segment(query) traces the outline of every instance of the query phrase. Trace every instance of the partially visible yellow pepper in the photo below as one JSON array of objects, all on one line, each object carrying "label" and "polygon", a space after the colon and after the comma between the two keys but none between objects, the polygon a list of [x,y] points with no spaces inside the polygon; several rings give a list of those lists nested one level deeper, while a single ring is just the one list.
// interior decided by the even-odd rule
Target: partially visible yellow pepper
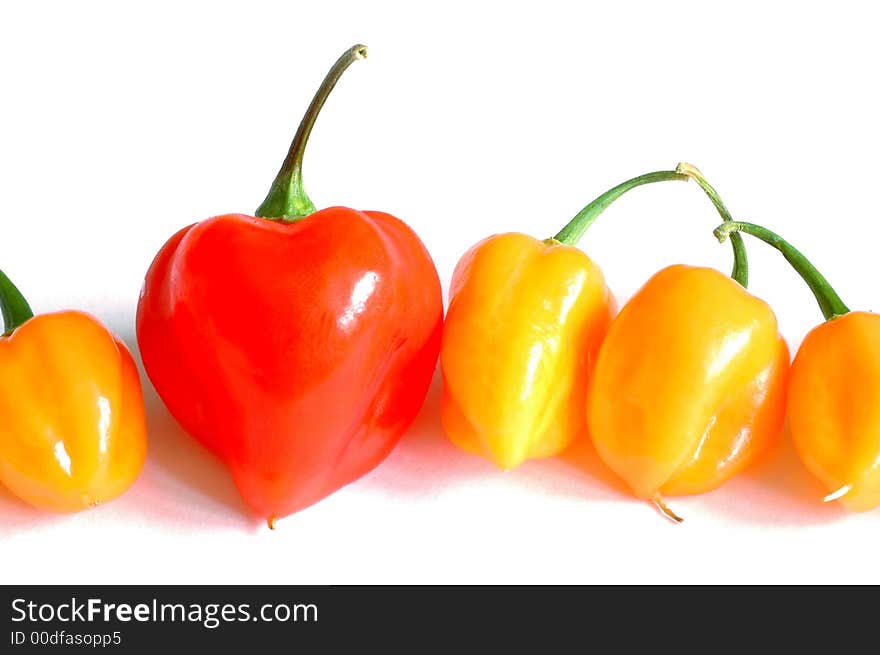
[{"label": "partially visible yellow pepper", "polygon": [[145,415],[138,369],[126,346],[95,318],[80,311],[64,311],[34,316],[26,300],[0,270],[0,308],[6,333],[0,337],[0,484],[22,500],[38,508],[59,512],[75,512],[111,500],[126,491],[135,481],[144,463],[147,444]]},{"label": "partially visible yellow pepper", "polygon": [[[615,304],[600,269],[586,254],[574,247],[587,228],[604,209],[630,189],[656,181],[696,179],[726,221],[730,216],[715,192],[694,167],[681,163],[676,170],[650,173],[624,182],[603,194],[578,213],[554,238],[543,241],[523,234],[509,233],[492,236],[473,246],[460,260],[453,275],[440,357],[443,376],[442,423],[449,438],[462,449],[485,456],[504,469],[512,469],[527,459],[558,454],[586,431],[585,397],[599,348],[615,312]],[[741,240],[733,240],[740,277],[746,274],[747,265]]]},{"label": "partially visible yellow pepper", "polygon": [[745,233],[763,241],[779,251],[812,291],[825,320],[805,336],[792,363],[787,402],[787,416],[793,443],[806,468],[828,487],[824,502],[838,501],[851,511],[866,511],[880,507],[880,352],[880,315],[874,312],[851,311],[820,271],[795,247],[779,235],[764,227],[752,223],[730,222],[716,228],[715,235],[723,242],[730,234]]}]

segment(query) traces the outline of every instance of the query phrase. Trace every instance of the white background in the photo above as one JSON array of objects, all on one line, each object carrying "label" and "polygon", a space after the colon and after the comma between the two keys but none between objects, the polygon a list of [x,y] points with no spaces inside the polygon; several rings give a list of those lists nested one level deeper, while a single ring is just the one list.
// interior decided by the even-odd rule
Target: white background
[{"label": "white background", "polygon": [[[305,172],[310,195],[319,207],[336,204],[389,211],[409,222],[429,246],[445,286],[456,260],[469,245],[493,232],[516,230],[547,238],[594,196],[626,178],[687,160],[702,168],[737,217],[767,223],[789,237],[820,266],[853,308],[877,307],[878,169],[877,21],[870,3],[730,3],[726,10],[707,2],[533,3],[324,3],[270,3],[2,3],[0,21],[0,264],[41,312],[76,306],[95,313],[136,349],[133,326],[137,294],[152,256],[173,232],[191,222],[229,211],[252,212],[264,197],[304,108],[329,65],[353,42],[369,44],[370,59],[353,65],[323,110],[307,153]],[[717,582],[877,582],[877,512],[853,516],[819,502],[824,490],[808,476],[785,441],[760,465],[712,494],[673,500],[686,522],[677,528],[628,495],[585,446],[567,458],[528,463],[510,474],[452,447],[439,430],[437,383],[414,426],[386,462],[367,477],[269,530],[246,510],[222,464],[182,433],[145,382],[150,432],[149,462],[131,492],[99,509],[69,516],[41,514],[0,490],[0,583]],[[657,269],[677,261],[730,269],[730,251],[711,237],[719,218],[694,183],[668,183],[635,190],[604,214],[581,242],[624,301]],[[821,317],[807,290],[774,252],[751,241],[752,291],[772,303],[793,349]]]}]

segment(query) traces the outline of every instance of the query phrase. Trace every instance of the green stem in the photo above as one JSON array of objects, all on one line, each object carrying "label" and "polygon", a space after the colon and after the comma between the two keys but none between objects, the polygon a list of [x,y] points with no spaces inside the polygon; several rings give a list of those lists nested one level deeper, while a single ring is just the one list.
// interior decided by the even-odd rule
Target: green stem
[{"label": "green stem", "polygon": [[630,190],[642,185],[656,182],[677,180],[686,181],[689,177],[673,169],[673,171],[659,171],[646,174],[628,180],[616,186],[597,197],[579,212],[555,235],[554,240],[567,245],[575,245],[600,214],[617,199]]},{"label": "green stem", "polygon": [[327,98],[346,69],[356,60],[367,58],[367,47],[363,45],[355,45],[346,51],[335,63],[325,77],[312,100],[298,128],[285,159],[274,181],[266,198],[254,214],[258,217],[291,222],[304,218],[317,210],[305,192],[302,176],[302,167],[305,148],[316,120]]},{"label": "green stem", "polygon": [[818,270],[802,253],[780,236],[768,229],[755,224],[734,221],[725,223],[715,229],[715,236],[723,243],[728,236],[741,232],[748,234],[761,240],[778,250],[807,284],[815,297],[825,319],[829,320],[847,313],[850,311],[827,280]]},{"label": "green stem", "polygon": [[[676,170],[694,179],[711,201],[722,218],[723,222],[732,222],[733,218],[726,206],[715,189],[705,178],[698,168],[686,162],[678,163]],[[741,284],[744,288],[748,288],[749,268],[745,245],[739,233],[734,233],[730,236],[734,257],[734,263],[731,277]]]},{"label": "green stem", "polygon": [[[727,222],[732,220],[731,215],[715,190],[705,179],[697,168],[687,163],[680,163],[675,170],[653,172],[630,179],[605,192],[590,203],[574,216],[557,234],[553,239],[566,245],[575,245],[598,216],[610,205],[621,196],[630,190],[642,185],[657,182],[694,179],[710,199],[723,220]],[[741,238],[731,238],[734,255],[734,268],[731,276],[745,288],[748,283],[748,263],[745,247]]]},{"label": "green stem", "polygon": [[3,318],[4,336],[9,334],[28,320],[33,317],[33,313],[25,298],[7,276],[0,269],[0,312]]}]

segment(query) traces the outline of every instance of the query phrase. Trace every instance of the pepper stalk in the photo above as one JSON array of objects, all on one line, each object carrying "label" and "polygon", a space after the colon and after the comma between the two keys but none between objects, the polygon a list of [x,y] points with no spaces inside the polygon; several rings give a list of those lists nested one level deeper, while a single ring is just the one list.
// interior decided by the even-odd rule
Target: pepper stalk
[{"label": "pepper stalk", "polygon": [[2,313],[4,331],[1,336],[7,336],[27,321],[33,317],[33,313],[27,301],[18,289],[1,269],[0,272],[0,313]]},{"label": "pepper stalk", "polygon": [[[725,223],[733,222],[731,214],[712,185],[708,182],[698,168],[683,161],[673,170],[659,171],[645,174],[626,181],[605,192],[587,205],[579,212],[553,237],[554,241],[568,245],[575,245],[600,214],[616,200],[630,190],[642,185],[657,182],[694,179],[709,198]],[[748,286],[748,261],[744,243],[740,235],[734,233],[730,236],[735,260],[731,277],[744,287]]]},{"label": "pepper stalk", "polygon": [[258,217],[285,222],[294,222],[315,212],[316,208],[305,191],[302,175],[302,168],[305,149],[312,130],[319,114],[328,97],[346,69],[354,62],[367,57],[367,47],[359,44],[350,48],[340,56],[325,77],[313,98],[303,117],[284,161],[274,181],[266,198],[254,214]]},{"label": "pepper stalk", "polygon": [[733,238],[741,233],[745,233],[757,238],[778,250],[806,283],[816,299],[826,321],[847,314],[850,310],[827,280],[811,262],[798,250],[779,235],[764,227],[747,222],[731,221],[718,226],[714,231],[715,236],[722,243],[729,237]]}]

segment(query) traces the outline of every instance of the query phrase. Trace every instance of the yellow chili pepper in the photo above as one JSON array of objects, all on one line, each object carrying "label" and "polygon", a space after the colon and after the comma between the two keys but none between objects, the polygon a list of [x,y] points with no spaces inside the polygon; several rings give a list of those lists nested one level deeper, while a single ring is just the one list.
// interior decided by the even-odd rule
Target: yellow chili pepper
[{"label": "yellow chili pepper", "polygon": [[880,506],[880,353],[880,315],[871,312],[850,310],[827,280],[805,256],[782,237],[759,225],[737,222],[718,226],[716,234],[721,242],[730,235],[740,232],[752,235],[777,249],[811,289],[826,320],[808,333],[799,348],[792,365],[788,396],[787,414],[793,442],[804,464],[828,489],[825,502],[838,501],[852,511],[866,511]]},{"label": "yellow chili pepper", "polygon": [[146,426],[140,382],[135,362],[124,344],[90,315],[73,310],[33,316],[27,303],[5,275],[0,271],[0,304],[7,333],[0,337],[0,482],[19,498],[39,508],[60,512],[76,511],[110,500],[127,490],[143,467],[146,451]]},{"label": "yellow chili pepper", "polygon": [[627,483],[638,498],[653,499],[668,517],[679,520],[665,505],[662,496],[703,493],[718,486],[745,467],[782,430],[790,353],[777,327],[775,315],[766,303],[747,292],[740,284],[714,269],[676,265],[657,272],[618,314],[601,348],[588,401],[588,429],[601,459]]},{"label": "yellow chili pepper", "polygon": [[614,312],[614,302],[600,269],[587,255],[571,246],[539,240],[520,233],[500,234],[479,243],[462,258],[454,274],[441,354],[444,385],[442,420],[447,434],[460,448],[491,458],[500,468],[511,469],[529,458],[553,455],[563,450],[583,428],[583,410],[573,398],[584,395],[595,355]]},{"label": "yellow chili pepper", "polygon": [[[454,272],[440,355],[443,376],[442,423],[449,438],[462,449],[485,456],[504,469],[512,469],[527,459],[558,454],[586,430],[584,399],[598,350],[615,312],[615,303],[598,266],[574,245],[602,211],[630,189],[652,182],[696,179],[726,221],[730,217],[716,193],[695,168],[681,163],[676,170],[650,173],[624,182],[598,197],[577,214],[554,238],[543,241],[524,234],[510,233],[492,236],[476,244],[461,258]],[[738,270],[745,276],[747,265],[740,240],[733,242]]]}]

